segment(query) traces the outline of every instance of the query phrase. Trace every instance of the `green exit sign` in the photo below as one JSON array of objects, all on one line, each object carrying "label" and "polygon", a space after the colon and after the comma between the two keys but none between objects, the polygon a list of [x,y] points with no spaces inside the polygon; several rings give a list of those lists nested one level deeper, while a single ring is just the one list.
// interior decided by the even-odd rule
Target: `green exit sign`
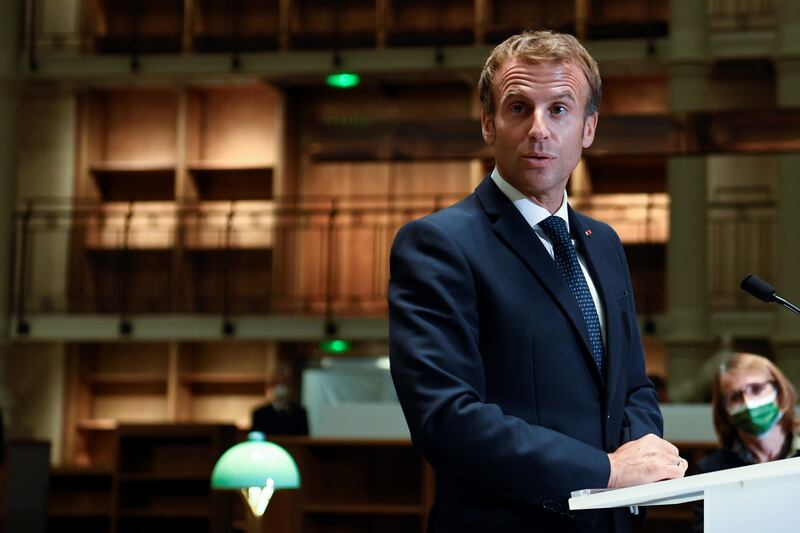
[{"label": "green exit sign", "polygon": [[349,352],[351,348],[351,342],[346,340],[340,339],[327,339],[320,341],[319,346],[320,350],[326,353],[331,354],[343,354]]},{"label": "green exit sign", "polygon": [[357,87],[360,83],[360,78],[359,74],[344,72],[338,73],[327,75],[326,82],[330,87],[343,89]]}]

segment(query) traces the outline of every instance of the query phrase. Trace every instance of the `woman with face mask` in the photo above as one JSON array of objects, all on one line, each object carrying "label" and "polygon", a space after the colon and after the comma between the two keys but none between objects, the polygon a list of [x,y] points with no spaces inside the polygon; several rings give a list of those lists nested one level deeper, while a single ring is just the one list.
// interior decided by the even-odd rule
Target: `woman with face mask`
[{"label": "woman with face mask", "polygon": [[[696,474],[777,460],[800,455],[798,449],[800,442],[797,437],[798,423],[795,407],[797,399],[794,387],[780,370],[769,360],[761,356],[744,353],[735,353],[721,365],[712,382],[712,397],[713,421],[721,449],[698,461],[694,469]],[[703,532],[703,508],[701,502],[696,508],[694,523],[694,531]]]}]

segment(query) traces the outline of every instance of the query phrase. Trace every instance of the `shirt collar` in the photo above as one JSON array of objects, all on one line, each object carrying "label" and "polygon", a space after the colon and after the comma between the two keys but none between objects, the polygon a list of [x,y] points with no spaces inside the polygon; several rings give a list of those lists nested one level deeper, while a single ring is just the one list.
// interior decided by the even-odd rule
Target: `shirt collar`
[{"label": "shirt collar", "polygon": [[[547,209],[522,193],[504,179],[500,174],[496,166],[492,172],[491,177],[500,190],[505,194],[523,216],[530,226],[536,228],[539,222],[552,215]],[[564,190],[564,196],[560,207],[553,215],[561,218],[565,221],[568,233],[569,232],[568,199],[566,190]]]}]

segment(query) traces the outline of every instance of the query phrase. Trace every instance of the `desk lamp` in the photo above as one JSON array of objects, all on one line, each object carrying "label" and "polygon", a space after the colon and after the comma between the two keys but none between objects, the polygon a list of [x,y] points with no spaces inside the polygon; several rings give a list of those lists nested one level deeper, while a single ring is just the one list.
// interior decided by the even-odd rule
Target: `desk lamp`
[{"label": "desk lamp", "polygon": [[256,519],[256,525],[258,525],[275,490],[300,488],[300,478],[296,463],[287,451],[279,445],[266,441],[265,434],[254,431],[248,434],[248,440],[235,445],[222,454],[214,467],[211,478],[211,486],[215,489],[240,491]]}]

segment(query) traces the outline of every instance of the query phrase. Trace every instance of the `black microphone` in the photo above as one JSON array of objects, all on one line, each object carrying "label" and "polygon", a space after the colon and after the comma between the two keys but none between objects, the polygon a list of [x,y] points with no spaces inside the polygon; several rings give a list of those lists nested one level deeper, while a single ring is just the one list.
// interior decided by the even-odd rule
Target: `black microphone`
[{"label": "black microphone", "polygon": [[775,289],[768,283],[751,273],[748,273],[742,280],[740,286],[744,291],[761,300],[767,303],[776,302],[793,312],[800,315],[800,308],[781,297],[777,295]]}]

